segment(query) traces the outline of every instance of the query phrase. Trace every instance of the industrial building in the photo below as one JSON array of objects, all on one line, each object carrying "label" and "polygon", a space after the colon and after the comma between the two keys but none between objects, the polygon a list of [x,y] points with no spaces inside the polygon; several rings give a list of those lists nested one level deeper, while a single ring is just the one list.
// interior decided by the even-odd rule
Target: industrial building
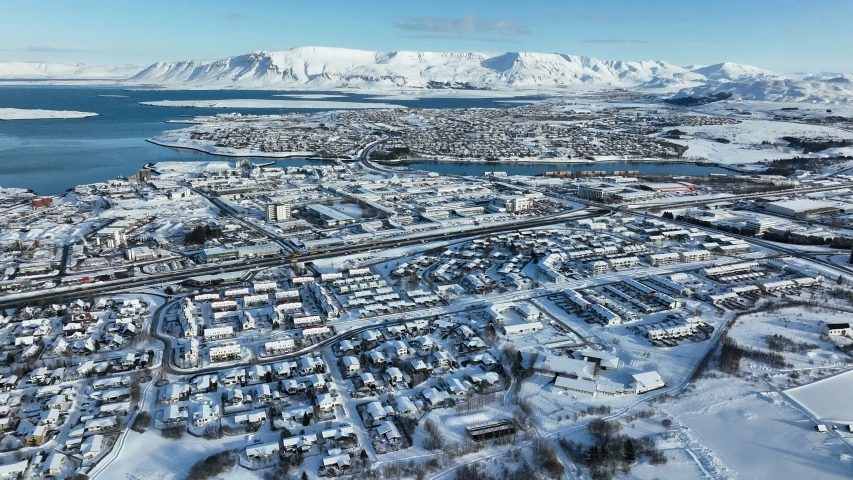
[{"label": "industrial building", "polygon": [[812,215],[837,213],[840,209],[832,203],[812,200],[808,199],[797,199],[793,200],[778,201],[766,204],[765,209],[768,212],[791,217],[802,218]]}]

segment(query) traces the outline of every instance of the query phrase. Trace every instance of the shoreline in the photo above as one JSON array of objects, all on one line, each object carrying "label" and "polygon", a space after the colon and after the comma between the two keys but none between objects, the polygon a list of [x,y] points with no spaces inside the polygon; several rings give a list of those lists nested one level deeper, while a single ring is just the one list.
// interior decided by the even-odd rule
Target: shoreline
[{"label": "shoreline", "polygon": [[248,153],[232,153],[218,152],[207,150],[201,147],[197,147],[173,144],[158,141],[153,138],[146,138],[145,141],[158,146],[180,150],[192,151],[222,157],[245,158],[251,157],[275,159],[283,159],[302,158],[314,160],[339,161],[351,160],[350,158],[332,157],[326,157],[319,155],[315,152],[304,152],[282,153],[278,154],[266,152]]},{"label": "shoreline", "polygon": [[[432,162],[436,163],[459,164],[494,165],[498,171],[502,165],[528,165],[557,166],[561,165],[594,167],[596,165],[616,163],[635,163],[711,166],[739,173],[755,173],[741,170],[722,164],[682,160],[646,159],[626,160],[622,159],[594,160],[560,160],[552,159],[536,161],[508,159],[497,162],[492,162],[480,159],[461,160],[453,159],[424,159],[390,160],[370,160],[375,163],[391,167],[407,167],[407,164]],[[297,158],[325,161],[348,161],[352,158],[330,157],[323,157],[314,152],[280,153],[259,152],[255,153],[232,153],[212,151],[199,147],[181,145],[159,141],[153,138],[149,138],[144,141],[163,147],[202,153],[220,157],[244,158],[251,157],[283,160]]]}]

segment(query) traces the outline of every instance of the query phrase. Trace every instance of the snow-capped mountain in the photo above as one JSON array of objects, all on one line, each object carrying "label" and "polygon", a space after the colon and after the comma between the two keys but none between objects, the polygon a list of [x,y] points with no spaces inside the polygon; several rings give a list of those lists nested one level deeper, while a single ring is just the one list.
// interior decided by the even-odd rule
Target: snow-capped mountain
[{"label": "snow-capped mountain", "polygon": [[299,47],[281,51],[261,51],[211,62],[188,61],[173,63],[155,63],[132,78],[136,82],[182,84],[189,86],[278,87],[308,87],[331,88],[354,87],[399,87],[422,88],[437,87],[498,88],[555,86],[566,86],[584,84],[620,87],[631,87],[659,79],[682,78],[686,81],[702,81],[702,75],[693,75],[689,70],[662,62],[633,62],[601,60],[589,57],[525,52],[491,53],[381,52],[321,47]]},{"label": "snow-capped mountain", "polygon": [[66,64],[47,64],[12,62],[0,63],[0,78],[37,79],[51,78],[124,79],[129,83],[162,85],[175,88],[312,89],[362,88],[375,89],[423,88],[504,89],[570,88],[585,85],[596,87],[635,88],[654,93],[682,96],[703,96],[723,92],[731,93],[734,99],[779,101],[853,102],[853,75],[819,73],[784,75],[753,66],[727,62],[713,65],[680,67],[661,61],[615,61],[553,53],[508,52],[504,53],[475,52],[459,53],[435,52],[384,52],[325,47],[297,47],[278,51],[259,51],[215,61],[188,60],[170,63],[158,62],[144,69],[131,66],[113,68]]},{"label": "snow-capped mountain", "polygon": [[53,63],[19,62],[0,62],[0,78],[9,79],[127,79],[140,71],[141,67],[137,65],[131,65],[112,67],[95,66],[83,64]]}]

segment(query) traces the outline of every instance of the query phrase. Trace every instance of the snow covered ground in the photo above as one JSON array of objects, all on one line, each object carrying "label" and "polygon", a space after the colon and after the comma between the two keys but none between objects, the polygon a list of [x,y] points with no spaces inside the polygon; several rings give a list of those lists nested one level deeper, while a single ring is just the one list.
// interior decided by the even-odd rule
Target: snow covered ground
[{"label": "snow covered ground", "polygon": [[387,103],[348,102],[315,100],[280,100],[258,99],[227,99],[225,100],[168,100],[145,102],[139,102],[143,105],[174,107],[209,108],[246,108],[269,109],[370,109],[407,108],[405,106]]},{"label": "snow covered ground", "polygon": [[0,120],[18,120],[41,119],[60,119],[83,118],[87,117],[98,116],[98,113],[71,111],[31,109],[5,108],[0,108]]},{"label": "snow covered ground", "polygon": [[[787,136],[811,138],[853,139],[853,132],[838,128],[783,121],[757,120],[744,120],[740,123],[731,125],[679,126],[678,129],[687,133],[694,138],[671,141],[690,147],[684,156],[692,158],[702,158],[723,164],[736,164],[751,163],[767,160],[803,156],[801,150],[782,146],[760,145],[763,141],[786,144],[781,138]],[[807,155],[811,157],[829,157],[844,152],[825,151]],[[725,139],[731,143],[722,143],[716,139]]]},{"label": "snow covered ground", "polygon": [[807,385],[790,389],[785,393],[818,418],[824,420],[846,423],[853,423],[853,412],[849,407],[849,392],[853,391],[853,370]]},{"label": "snow covered ground", "polygon": [[272,96],[279,97],[285,97],[306,100],[321,100],[331,98],[345,98],[347,95],[329,94],[278,94]]},{"label": "snow covered ground", "polygon": [[664,409],[683,425],[683,433],[697,445],[696,450],[704,457],[707,465],[721,472],[723,478],[792,480],[805,478],[848,479],[853,471],[853,459],[849,454],[849,447],[832,435],[817,432],[812,421],[808,417],[785,401],[778,393],[761,391],[763,383],[751,383],[735,378],[718,378],[714,380],[701,380],[693,391],[663,405]]}]

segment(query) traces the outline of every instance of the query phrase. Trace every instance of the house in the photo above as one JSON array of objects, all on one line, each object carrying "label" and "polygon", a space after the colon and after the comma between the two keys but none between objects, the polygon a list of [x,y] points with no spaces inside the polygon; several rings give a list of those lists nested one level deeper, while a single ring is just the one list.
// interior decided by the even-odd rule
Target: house
[{"label": "house", "polygon": [[81,456],[85,459],[91,459],[100,455],[104,446],[104,436],[97,434],[86,438],[81,445],[80,450]]},{"label": "house", "polygon": [[374,423],[385,419],[389,415],[393,414],[393,408],[384,406],[378,401],[374,401],[369,403],[365,406],[364,412],[365,418],[370,420]]},{"label": "house", "polygon": [[434,342],[428,337],[419,337],[416,341],[418,347],[422,350],[427,352],[432,350],[435,346]]},{"label": "house", "polygon": [[410,362],[411,369],[415,372],[426,373],[430,371],[430,367],[423,361],[418,359],[419,360],[414,360]]},{"label": "house", "polygon": [[63,409],[68,401],[64,394],[60,394],[53,397],[46,405],[49,409],[56,409],[60,410]]},{"label": "house", "polygon": [[267,380],[267,376],[271,371],[271,367],[264,365],[251,365],[247,370],[248,382],[254,384],[265,381]]},{"label": "house", "polygon": [[440,391],[433,387],[423,391],[419,394],[423,397],[426,404],[429,408],[440,408],[449,403],[451,396],[445,391]]},{"label": "house", "polygon": [[272,400],[272,393],[269,384],[260,384],[256,390],[256,394],[257,400],[263,402],[267,402]]},{"label": "house", "polygon": [[334,397],[328,394],[316,394],[316,405],[322,410],[327,412],[333,410],[335,406],[340,406],[340,401],[338,397]]},{"label": "house", "polygon": [[396,398],[395,403],[395,408],[396,412],[404,414],[408,414],[417,413],[418,409],[414,402],[407,397],[401,396]]},{"label": "house", "polygon": [[393,422],[389,421],[383,421],[378,425],[376,430],[377,434],[383,437],[387,441],[393,441],[398,440],[402,437],[396,426]]},{"label": "house", "polygon": [[339,350],[340,354],[345,355],[350,355],[357,352],[360,349],[349,340],[342,340],[339,345]]},{"label": "house", "polygon": [[219,419],[219,406],[217,405],[212,407],[206,403],[199,406],[197,410],[193,412],[193,425],[197,427],[204,426]]},{"label": "house", "polygon": [[98,418],[86,421],[84,425],[84,433],[97,432],[107,430],[117,427],[117,423],[115,417],[106,417],[102,418]]},{"label": "house", "polygon": [[299,373],[302,375],[308,375],[320,371],[325,371],[325,365],[323,361],[319,358],[311,356],[303,356],[298,359],[299,365]]},{"label": "house", "polygon": [[375,365],[381,365],[387,362],[385,355],[381,352],[373,350],[368,353],[368,358],[371,363]]},{"label": "house", "polygon": [[446,366],[451,362],[451,358],[446,352],[442,351],[437,351],[432,354],[432,361],[433,365],[441,367]]},{"label": "house", "polygon": [[362,385],[367,388],[374,388],[376,385],[376,380],[371,372],[364,372],[359,375]]},{"label": "house", "polygon": [[187,400],[189,398],[190,390],[189,386],[181,383],[171,383],[166,386],[161,397],[161,401],[165,404],[175,404],[183,400]]},{"label": "house", "polygon": [[399,368],[395,367],[390,367],[385,370],[384,377],[387,382],[391,384],[395,384],[404,380],[403,375]]},{"label": "house", "polygon": [[167,405],[163,411],[162,419],[163,423],[168,425],[179,424],[187,421],[188,417],[188,413],[187,410],[176,405]]},{"label": "house", "polygon": [[251,459],[268,459],[278,454],[281,448],[278,442],[269,443],[249,446],[246,449],[247,457]]},{"label": "house", "polygon": [[220,373],[220,379],[223,385],[228,386],[232,385],[241,384],[245,382],[247,377],[245,368],[235,368]]},{"label": "house", "polygon": [[317,434],[311,434],[309,435],[299,435],[286,438],[282,440],[282,444],[284,451],[291,452],[299,451],[304,453],[310,450],[310,449],[317,441]]},{"label": "house", "polygon": [[238,388],[232,388],[227,391],[225,397],[225,403],[233,406],[242,404],[244,401],[244,395],[242,390]]},{"label": "house", "polygon": [[27,446],[37,446],[43,444],[47,440],[48,434],[48,427],[41,425],[37,425],[34,429],[26,438],[26,442]]},{"label": "house", "polygon": [[452,378],[447,381],[447,387],[450,392],[454,395],[462,395],[468,392],[471,386],[468,382],[461,381],[457,378]]},{"label": "house", "polygon": [[339,449],[330,449],[328,456],[323,458],[323,467],[327,469],[334,469],[342,471],[350,468],[351,463],[350,452],[343,452]]},{"label": "house", "polygon": [[666,385],[659,374],[655,371],[650,371],[630,375],[634,380],[630,387],[638,394],[664,387]]},{"label": "house", "polygon": [[261,424],[267,420],[266,413],[263,409],[259,411],[247,414],[239,414],[234,417],[235,423],[242,425],[250,425]]},{"label": "house", "polygon": [[325,440],[329,440],[331,439],[340,441],[341,440],[346,440],[351,439],[356,437],[355,431],[352,426],[340,426],[342,427],[323,430],[321,433],[322,438]]},{"label": "house", "polygon": [[210,375],[203,375],[192,378],[192,385],[193,391],[201,393],[207,393],[212,391],[213,387],[216,383],[214,378]]},{"label": "house", "polygon": [[393,341],[389,343],[389,350],[395,355],[399,357],[405,356],[409,354],[409,349],[407,345],[401,341]]},{"label": "house", "polygon": [[43,413],[38,421],[38,425],[43,426],[50,427],[54,426],[58,423],[60,416],[60,411],[57,409],[49,409]]},{"label": "house", "polygon": [[480,374],[474,374],[466,376],[466,380],[473,385],[477,386],[481,390],[488,388],[496,384],[500,381],[500,377],[497,373],[493,372],[485,372]]},{"label": "house", "polygon": [[353,356],[345,356],[341,361],[343,372],[346,376],[354,375],[359,372],[361,366],[359,361],[357,357]]},{"label": "house", "polygon": [[44,476],[56,476],[60,474],[66,457],[62,454],[58,453],[52,450],[43,463],[42,474]]},{"label": "house", "polygon": [[29,466],[29,460],[21,460],[23,461],[2,465],[0,465],[0,478],[16,478],[23,475]]},{"label": "house", "polygon": [[826,323],[823,328],[823,334],[830,336],[850,336],[853,334],[853,330],[850,323]]}]

